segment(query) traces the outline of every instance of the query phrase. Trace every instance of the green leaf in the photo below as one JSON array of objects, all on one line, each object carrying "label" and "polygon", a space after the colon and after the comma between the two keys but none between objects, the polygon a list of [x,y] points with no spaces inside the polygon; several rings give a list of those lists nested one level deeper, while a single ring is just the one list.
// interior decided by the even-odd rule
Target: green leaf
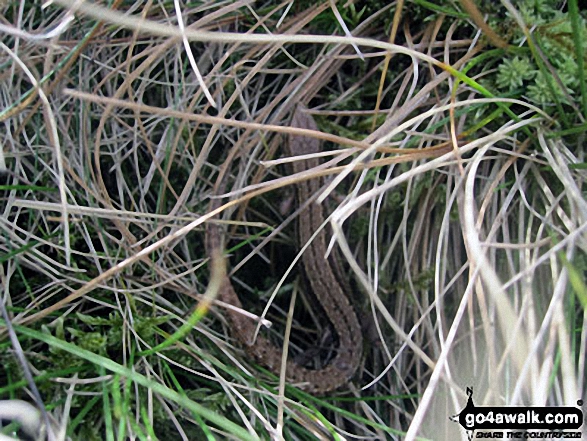
[{"label": "green leaf", "polygon": [[[56,338],[28,328],[23,326],[13,325],[17,333],[43,342],[52,347],[60,349],[96,365],[104,369],[128,379],[146,388],[150,388],[154,392],[172,401],[205,419],[213,423],[241,440],[257,440],[258,438],[252,435],[247,431],[233,422],[215,412],[211,411],[206,408],[162,384],[158,383],[131,369],[121,365],[112,360],[81,348],[72,344]],[[6,325],[4,320],[0,320],[0,324]],[[107,397],[107,388],[103,392]]]}]

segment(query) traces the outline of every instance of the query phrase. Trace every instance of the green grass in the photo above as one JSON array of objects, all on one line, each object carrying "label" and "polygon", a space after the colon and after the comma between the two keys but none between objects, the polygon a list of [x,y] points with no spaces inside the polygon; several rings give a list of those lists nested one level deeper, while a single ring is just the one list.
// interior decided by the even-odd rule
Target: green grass
[{"label": "green grass", "polygon": [[[37,406],[30,419],[45,426],[48,439],[98,440],[149,439],[455,439],[465,433],[448,419],[466,405],[465,387],[474,386],[475,405],[575,405],[585,385],[585,241],[584,152],[587,112],[585,17],[577,3],[528,0],[487,4],[480,12],[489,27],[510,45],[498,48],[469,13],[472,2],[405,2],[400,16],[388,2],[336,6],[352,37],[348,37],[328,1],[252,4],[188,2],[181,5],[185,36],[177,28],[175,3],[111,2],[108,13],[83,2],[66,29],[53,39],[38,39],[62,22],[69,1],[59,0],[44,10],[32,3],[3,2],[1,92],[2,150],[0,250],[3,319],[0,328],[0,400],[25,400]],[[204,244],[205,222],[230,220],[226,246],[230,277],[247,310],[258,316],[272,300],[266,317],[274,326],[263,331],[281,345],[290,295],[304,280],[295,274],[281,280],[296,252],[290,173],[283,147],[292,111],[298,101],[307,105],[323,133],[330,186],[325,200],[336,234],[333,254],[349,277],[353,305],[364,323],[365,357],[351,385],[319,398],[288,385],[280,397],[278,377],[246,356],[228,329],[223,306],[215,303],[216,290]],[[289,351],[290,358],[307,356],[317,342],[334,347],[329,327],[311,294],[299,291]],[[212,220],[209,200],[223,174],[227,174],[231,203]],[[20,437],[30,423],[15,420],[0,429],[1,434]],[[186,50],[191,50],[203,79],[196,78]],[[327,363],[317,355],[309,364]],[[390,38],[395,19],[398,32]]]}]

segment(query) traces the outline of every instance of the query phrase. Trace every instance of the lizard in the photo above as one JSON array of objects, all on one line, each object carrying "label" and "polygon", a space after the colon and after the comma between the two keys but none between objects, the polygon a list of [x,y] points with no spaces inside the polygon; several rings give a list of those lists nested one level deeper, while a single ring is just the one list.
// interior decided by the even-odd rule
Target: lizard
[{"label": "lizard", "polygon": [[[286,379],[306,391],[316,394],[326,394],[348,383],[360,364],[363,348],[361,327],[338,276],[326,257],[327,245],[327,232],[323,229],[305,250],[301,260],[310,286],[332,325],[338,337],[338,348],[335,356],[327,365],[319,369],[311,369],[298,365],[292,360],[287,360]],[[234,309],[227,309],[226,313],[231,333],[244,347],[247,354],[273,372],[279,375],[283,354],[282,350],[260,334],[253,342],[257,326],[256,322]],[[309,242],[315,231],[320,228],[325,219],[323,206],[313,202],[309,207],[300,214],[298,229],[298,242],[302,245]],[[288,135],[287,151],[293,156],[306,155],[318,152],[320,148],[320,141],[315,138],[298,135]],[[210,257],[223,250],[224,234],[223,229],[218,223],[208,222],[206,228],[206,244],[207,252]],[[321,182],[317,178],[298,183],[296,190],[298,203],[309,200],[320,190]],[[221,281],[218,296],[219,300],[242,309],[242,305],[227,275]],[[291,123],[291,127],[318,130],[314,119],[299,106],[295,110]],[[318,165],[318,159],[313,158],[294,162],[293,169],[294,173],[299,173]],[[218,199],[212,199],[210,210],[216,209],[221,205]]]}]

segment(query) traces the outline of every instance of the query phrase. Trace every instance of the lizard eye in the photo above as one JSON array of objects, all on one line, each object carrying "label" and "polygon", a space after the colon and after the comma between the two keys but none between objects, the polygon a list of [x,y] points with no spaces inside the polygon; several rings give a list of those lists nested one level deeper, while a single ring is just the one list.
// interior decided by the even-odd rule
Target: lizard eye
[{"label": "lizard eye", "polygon": [[339,360],[341,361],[336,362],[336,364],[335,365],[338,370],[342,372],[347,372],[351,370],[352,366],[348,363],[345,361]]}]

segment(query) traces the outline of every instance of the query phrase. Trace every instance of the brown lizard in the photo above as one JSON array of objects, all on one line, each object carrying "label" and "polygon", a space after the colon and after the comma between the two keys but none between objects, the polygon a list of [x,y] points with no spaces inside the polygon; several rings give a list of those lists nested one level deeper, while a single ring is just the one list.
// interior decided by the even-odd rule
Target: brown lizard
[{"label": "brown lizard", "polygon": [[[304,252],[302,260],[306,276],[313,291],[333,326],[338,336],[338,346],[336,355],[325,368],[315,370],[306,368],[297,364],[291,360],[287,361],[286,376],[287,380],[312,393],[323,394],[336,389],[348,382],[358,368],[361,359],[363,343],[361,329],[356,315],[336,275],[325,256],[327,235],[324,228]],[[227,309],[226,313],[233,336],[241,342],[248,353],[258,362],[278,374],[283,356],[282,351],[260,334],[253,343],[257,324],[248,317],[232,309]],[[313,202],[300,216],[298,232],[300,246],[306,244],[325,219],[322,206]],[[291,155],[313,154],[319,151],[320,141],[314,138],[295,135],[289,135],[288,148]],[[223,233],[221,225],[208,221],[206,235],[207,255],[212,256],[223,249]],[[309,200],[320,190],[320,180],[314,179],[301,182],[296,186],[298,203]],[[224,302],[242,308],[241,303],[228,277],[224,276],[217,297]],[[291,127],[317,130],[316,122],[298,106],[291,121]],[[318,165],[317,158],[294,162],[294,172],[298,173]],[[220,204],[217,198],[212,200],[211,209],[216,209]]]}]

